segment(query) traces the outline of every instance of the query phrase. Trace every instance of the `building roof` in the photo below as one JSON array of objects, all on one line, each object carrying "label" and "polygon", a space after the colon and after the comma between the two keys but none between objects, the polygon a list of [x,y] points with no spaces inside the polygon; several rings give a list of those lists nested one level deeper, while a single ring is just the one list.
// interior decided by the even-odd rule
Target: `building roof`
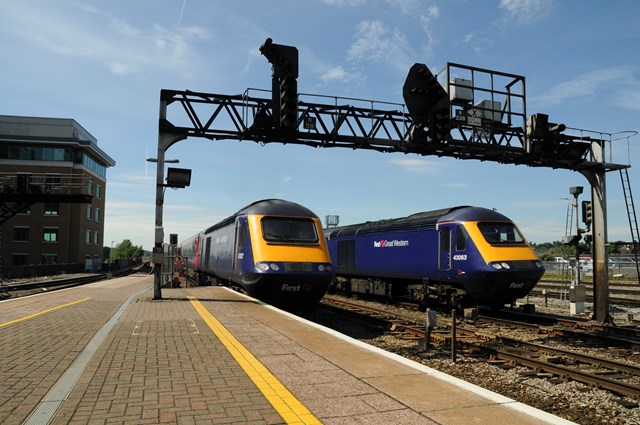
[{"label": "building roof", "polygon": [[29,141],[40,141],[44,143],[69,145],[75,145],[88,151],[107,167],[115,166],[116,161],[98,147],[97,139],[73,119],[16,116],[0,115],[0,141],[10,141],[14,142]]}]

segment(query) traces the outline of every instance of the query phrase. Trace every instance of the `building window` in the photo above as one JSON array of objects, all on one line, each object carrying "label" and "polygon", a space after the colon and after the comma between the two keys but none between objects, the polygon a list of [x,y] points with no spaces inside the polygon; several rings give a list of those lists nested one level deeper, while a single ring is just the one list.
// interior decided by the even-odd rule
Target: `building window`
[{"label": "building window", "polygon": [[91,195],[92,195],[93,188],[93,184],[92,180],[89,180],[88,183],[88,194]]},{"label": "building window", "polygon": [[101,177],[106,177],[106,166],[101,163],[91,156],[85,153],[83,156],[83,165],[96,173]]},{"label": "building window", "polygon": [[48,192],[52,191],[54,188],[58,188],[61,184],[61,177],[59,176],[46,176],[45,181],[45,191]]},{"label": "building window", "polygon": [[91,209],[92,209],[91,205],[88,205],[87,208],[87,219],[90,220],[92,219],[91,214]]},{"label": "building window", "polygon": [[20,266],[27,265],[28,263],[28,254],[23,254],[15,253],[13,254],[12,255],[12,265],[15,266]]},{"label": "building window", "polygon": [[41,259],[41,264],[56,264],[57,262],[57,254],[42,254]]},{"label": "building window", "polygon": [[100,185],[96,185],[96,198],[99,199],[100,199],[101,195],[101,187]]},{"label": "building window", "polygon": [[7,145],[0,147],[0,159],[40,160],[43,161],[71,161],[71,148],[53,147],[41,146],[35,145],[29,146],[25,146],[21,143],[20,145]]},{"label": "building window", "polygon": [[14,227],[14,241],[24,242],[28,242],[29,240],[29,227]]},{"label": "building window", "polygon": [[99,233],[100,232],[96,231],[94,233],[94,244],[97,245],[99,244]]},{"label": "building window", "polygon": [[85,240],[86,244],[90,244],[91,242],[91,232],[90,230],[86,230],[86,238]]},{"label": "building window", "polygon": [[43,231],[43,241],[45,242],[49,242],[53,243],[58,241],[58,229],[56,228],[44,228]]},{"label": "building window", "polygon": [[96,208],[95,211],[95,221],[98,222],[100,221],[100,208]]},{"label": "building window", "polygon": [[44,210],[44,215],[58,215],[59,213],[59,203],[55,202],[47,202],[49,203],[45,203]]}]

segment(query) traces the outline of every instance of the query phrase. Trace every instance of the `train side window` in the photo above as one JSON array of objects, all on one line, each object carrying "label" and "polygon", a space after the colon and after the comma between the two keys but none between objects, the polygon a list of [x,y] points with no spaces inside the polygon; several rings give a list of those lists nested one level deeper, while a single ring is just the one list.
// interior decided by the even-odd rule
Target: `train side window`
[{"label": "train side window", "polygon": [[466,250],[467,241],[469,237],[469,236],[465,228],[461,226],[460,225],[457,229],[456,236],[456,250],[458,251],[462,251]]}]

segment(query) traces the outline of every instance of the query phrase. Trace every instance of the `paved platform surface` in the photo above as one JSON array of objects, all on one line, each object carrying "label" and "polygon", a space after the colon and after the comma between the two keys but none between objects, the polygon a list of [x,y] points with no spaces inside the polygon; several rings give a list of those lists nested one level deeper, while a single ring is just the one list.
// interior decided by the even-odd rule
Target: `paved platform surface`
[{"label": "paved platform surface", "polygon": [[296,423],[353,424],[514,424],[571,423],[364,344],[220,287],[162,289],[163,301],[153,301],[152,277],[144,275],[120,278],[72,289],[25,298],[0,302],[0,423],[105,424],[156,423],[201,424],[273,424]]}]

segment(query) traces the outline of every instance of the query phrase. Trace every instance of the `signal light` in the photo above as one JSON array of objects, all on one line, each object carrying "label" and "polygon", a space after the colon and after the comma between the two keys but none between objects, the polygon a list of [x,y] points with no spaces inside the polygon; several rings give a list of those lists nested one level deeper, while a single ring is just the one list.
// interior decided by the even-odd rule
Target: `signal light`
[{"label": "signal light", "polygon": [[298,110],[297,87],[297,82],[295,78],[281,78],[279,86],[279,97],[280,115],[279,124],[281,128],[295,130],[297,127]]},{"label": "signal light", "polygon": [[416,63],[411,67],[404,84],[403,89],[403,97],[410,115],[414,123],[415,128],[422,130],[428,128],[428,135],[433,139],[441,141],[445,139],[449,134],[451,126],[450,106],[450,102],[446,92],[425,64]]},{"label": "signal light", "polygon": [[592,202],[590,201],[582,201],[582,220],[586,225],[590,225],[592,222]]},{"label": "signal light", "polygon": [[297,96],[298,58],[298,51],[296,47],[277,44],[273,43],[270,37],[265,42],[259,49],[260,51],[272,65],[272,95],[273,127],[294,130],[297,128],[298,101]]}]

